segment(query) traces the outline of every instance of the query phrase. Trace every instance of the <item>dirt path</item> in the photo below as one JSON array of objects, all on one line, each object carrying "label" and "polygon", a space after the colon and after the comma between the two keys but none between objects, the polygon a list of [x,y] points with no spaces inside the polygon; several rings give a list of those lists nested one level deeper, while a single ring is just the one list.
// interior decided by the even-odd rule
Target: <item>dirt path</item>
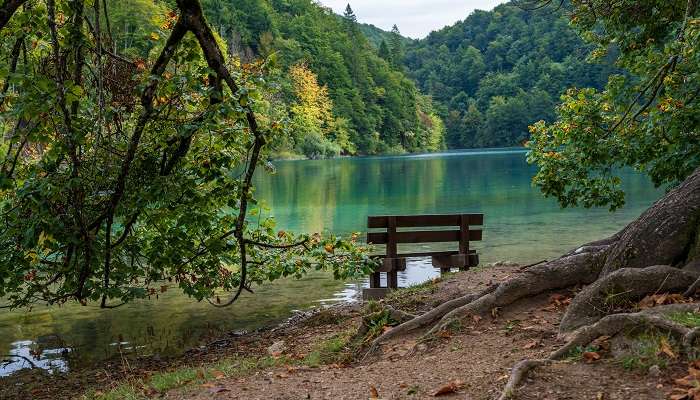
[{"label": "dirt path", "polygon": [[[404,399],[421,399],[434,398],[437,392],[451,387],[455,389],[443,398],[483,400],[496,398],[505,384],[510,368],[520,359],[543,357],[563,343],[557,341],[557,325],[571,292],[545,294],[519,302],[504,310],[496,310],[492,316],[465,322],[458,332],[442,338],[429,346],[420,345],[417,351],[413,351],[417,336],[404,337],[383,345],[381,354],[363,362],[344,366],[333,364],[314,368],[306,366],[284,366],[261,370],[249,376],[214,380],[198,387],[171,391],[164,396],[169,399]],[[674,365],[657,376],[626,370],[609,358],[605,358],[588,364],[580,360],[568,361],[537,369],[519,393],[518,399],[667,399],[672,385],[672,376],[682,368]],[[519,272],[517,265],[502,265],[455,275],[446,279],[425,293],[412,293],[392,299],[394,305],[408,311],[421,312],[457,294],[480,289],[492,282],[498,282]],[[281,356],[300,359],[321,342],[343,330],[359,325],[359,317],[355,315],[341,323],[301,325],[289,328],[261,345],[283,340]]]}]

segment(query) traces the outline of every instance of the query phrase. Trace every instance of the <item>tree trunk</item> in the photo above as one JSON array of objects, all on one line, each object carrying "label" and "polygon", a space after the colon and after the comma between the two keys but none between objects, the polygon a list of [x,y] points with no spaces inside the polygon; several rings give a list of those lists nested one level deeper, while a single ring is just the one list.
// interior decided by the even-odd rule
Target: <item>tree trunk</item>
[{"label": "tree trunk", "polygon": [[605,263],[602,274],[607,275],[620,268],[642,268],[655,265],[668,265],[681,268],[700,256],[700,234],[700,171],[700,167],[679,186],[673,189],[646,211],[637,219],[620,232],[620,238],[616,245],[611,248]]}]

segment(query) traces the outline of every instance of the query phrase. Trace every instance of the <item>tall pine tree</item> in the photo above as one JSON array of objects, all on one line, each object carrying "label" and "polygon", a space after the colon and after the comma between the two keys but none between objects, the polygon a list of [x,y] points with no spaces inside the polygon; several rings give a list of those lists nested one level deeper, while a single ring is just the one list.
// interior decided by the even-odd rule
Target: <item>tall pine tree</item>
[{"label": "tall pine tree", "polygon": [[353,24],[357,23],[357,18],[352,9],[350,5],[351,4],[347,4],[344,14],[344,18],[349,22],[353,23]]},{"label": "tall pine tree", "polygon": [[396,24],[394,24],[391,31],[391,41],[390,45],[391,59],[392,64],[395,68],[400,69],[402,65],[403,59],[403,53],[402,38],[399,30]]}]

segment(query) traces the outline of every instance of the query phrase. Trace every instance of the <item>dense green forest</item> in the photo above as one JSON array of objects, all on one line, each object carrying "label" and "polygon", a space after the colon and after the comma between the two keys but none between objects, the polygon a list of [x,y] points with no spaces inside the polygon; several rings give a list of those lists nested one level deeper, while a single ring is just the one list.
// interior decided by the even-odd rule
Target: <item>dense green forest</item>
[{"label": "dense green forest", "polygon": [[493,11],[476,11],[460,22],[432,33],[425,39],[413,42],[406,52],[404,62],[406,71],[418,84],[420,89],[441,105],[441,116],[445,122],[447,132],[446,139],[449,147],[456,148],[510,146],[522,144],[528,137],[528,125],[540,120],[553,121],[555,114],[555,106],[566,89],[570,87],[585,87],[602,88],[613,71],[610,61],[614,55],[595,64],[585,62],[592,46],[585,44],[569,24],[569,18],[562,11],[547,10],[527,11],[510,3],[496,7]]},{"label": "dense green forest", "polygon": [[[399,66],[381,58],[363,32],[373,29],[358,23],[351,8],[341,18],[328,9],[306,0],[205,0],[204,4],[209,20],[228,44],[230,53],[240,54],[245,61],[259,56],[276,58],[279,65],[280,101],[287,105],[290,119],[290,134],[286,143],[280,145],[279,152],[301,153],[311,157],[353,154],[395,153],[438,150],[444,147],[444,127],[434,111],[430,99],[420,94],[415,85],[401,70]],[[406,39],[402,38],[395,46],[403,46]]]},{"label": "dense green forest", "polygon": [[[342,16],[310,0],[204,0],[203,4],[209,20],[230,53],[244,63],[263,58],[272,66],[274,84],[269,96],[269,114],[288,117],[286,136],[276,143],[277,157],[327,157],[342,154],[348,155],[434,151],[446,148],[496,147],[520,145],[528,138],[528,126],[540,120],[552,121],[560,97],[568,87],[602,87],[613,69],[605,59],[595,64],[585,62],[590,49],[570,26],[563,12],[530,12],[508,3],[489,11],[476,11],[460,22],[432,33],[423,40],[412,40],[401,36],[397,26],[390,32],[358,22],[350,6]],[[146,58],[160,39],[153,36],[161,23],[148,16],[168,13],[168,1],[127,0],[110,4],[119,49]]]}]

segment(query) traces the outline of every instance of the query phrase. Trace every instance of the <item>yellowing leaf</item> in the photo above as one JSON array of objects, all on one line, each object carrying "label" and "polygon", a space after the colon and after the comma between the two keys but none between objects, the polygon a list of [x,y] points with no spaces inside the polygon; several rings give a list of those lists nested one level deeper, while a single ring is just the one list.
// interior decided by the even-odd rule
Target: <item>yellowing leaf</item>
[{"label": "yellowing leaf", "polygon": [[674,352],[670,344],[667,339],[668,338],[662,337],[660,343],[660,353],[664,353],[665,354],[671,358],[677,358],[677,356]]}]

